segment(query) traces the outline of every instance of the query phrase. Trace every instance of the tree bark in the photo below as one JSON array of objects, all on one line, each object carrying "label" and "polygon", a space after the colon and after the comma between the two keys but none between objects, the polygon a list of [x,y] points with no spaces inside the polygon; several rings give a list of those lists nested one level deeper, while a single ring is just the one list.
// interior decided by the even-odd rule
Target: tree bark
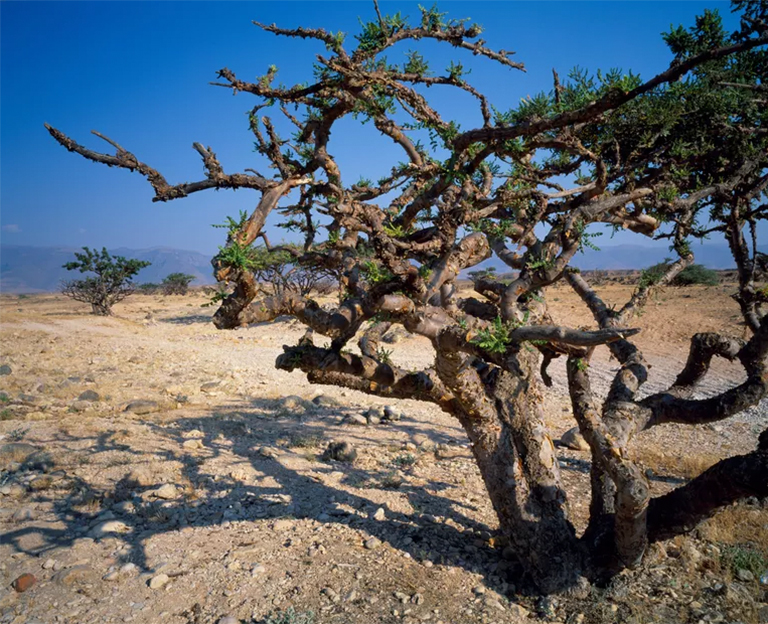
[{"label": "tree bark", "polygon": [[569,521],[566,494],[561,482],[559,467],[553,444],[546,431],[540,407],[541,397],[536,376],[538,355],[523,350],[513,356],[512,372],[497,370],[483,379],[485,371],[472,368],[466,359],[456,353],[439,353],[437,370],[442,380],[454,394],[460,407],[455,413],[469,437],[473,453],[500,524],[501,533],[507,538],[517,557],[539,589],[546,594],[563,593],[579,585],[582,568],[582,558],[573,526]]}]

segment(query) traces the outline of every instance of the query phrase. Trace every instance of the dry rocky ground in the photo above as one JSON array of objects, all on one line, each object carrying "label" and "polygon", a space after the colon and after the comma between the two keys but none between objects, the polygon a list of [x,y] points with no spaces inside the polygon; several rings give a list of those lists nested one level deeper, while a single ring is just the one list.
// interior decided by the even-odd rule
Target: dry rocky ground
[{"label": "dry rocky ground", "polygon": [[[543,600],[527,591],[528,584],[494,532],[496,521],[460,427],[432,406],[405,400],[392,404],[353,391],[308,385],[303,375],[273,369],[282,344],[295,343],[303,329],[289,320],[230,332],[216,331],[201,293],[184,297],[136,296],[117,306],[113,318],[90,317],[87,307],[54,295],[0,296],[0,401],[0,622],[18,624],[119,622],[193,624],[269,622],[273,624],[415,623],[632,622],[768,622],[768,501],[750,500],[722,511],[688,536],[653,545],[640,569],[625,572],[584,599]],[[741,332],[731,286],[665,290],[637,321],[640,343],[652,365],[648,392],[668,386],[683,364],[690,334],[697,331]],[[662,426],[641,435],[632,451],[646,466],[656,494],[676,486],[719,459],[753,449],[759,432],[768,425],[766,404],[728,421],[709,427]],[[583,530],[589,502],[589,453],[562,448],[561,460],[576,523]],[[544,396],[547,419],[555,438],[571,428],[562,361],[551,366],[556,383]],[[548,295],[556,320],[571,326],[591,325],[590,317],[569,289],[559,288]],[[412,367],[430,362],[430,345],[418,338],[402,338],[392,347],[394,361]],[[740,369],[726,362],[717,362],[701,390],[704,396],[740,381]],[[603,348],[595,354],[592,369],[595,388],[604,391],[616,366]],[[348,441],[358,455],[351,464],[323,454],[330,441]],[[631,287],[611,284],[603,290],[609,303],[626,299]]]}]

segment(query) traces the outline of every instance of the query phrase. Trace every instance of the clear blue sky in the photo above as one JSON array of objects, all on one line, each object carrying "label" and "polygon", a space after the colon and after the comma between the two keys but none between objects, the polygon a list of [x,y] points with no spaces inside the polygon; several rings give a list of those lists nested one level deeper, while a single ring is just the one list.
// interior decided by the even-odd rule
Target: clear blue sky
[{"label": "clear blue sky", "polygon": [[[355,33],[359,16],[369,20],[374,16],[372,2],[30,2],[0,1],[0,219],[2,244],[132,247],[167,246],[213,254],[222,240],[222,231],[209,226],[242,209],[252,210],[257,196],[255,192],[208,191],[168,203],[151,203],[152,189],[142,176],[87,161],[57,145],[42,126],[45,121],[99,152],[112,149],[89,132],[96,129],[120,143],[140,159],[161,171],[171,183],[203,179],[199,156],[190,147],[195,140],[213,148],[227,172],[265,168],[253,152],[246,114],[256,98],[209,85],[218,69],[226,66],[251,81],[275,63],[280,69],[279,79],[287,84],[310,79],[314,55],[326,52],[319,42],[288,40],[262,32],[250,23],[253,19],[286,27],[315,26]],[[439,6],[453,17],[469,17],[484,26],[489,47],[515,50],[528,73],[492,68],[445,46],[426,45],[422,50],[438,70],[456,58],[474,69],[468,79],[501,108],[508,108],[528,94],[551,89],[551,68],[563,75],[576,65],[591,69],[618,67],[634,70],[647,78],[667,67],[671,58],[659,34],[673,24],[689,25],[704,8],[719,8],[730,28],[737,26],[726,2],[573,2],[444,2]],[[355,182],[361,174],[375,180],[401,156],[372,129],[345,122],[333,135],[330,152],[339,159],[346,180]],[[460,120],[464,129],[479,123],[471,100],[439,98],[439,111]],[[418,20],[417,2],[381,2],[383,12],[401,12]]]}]

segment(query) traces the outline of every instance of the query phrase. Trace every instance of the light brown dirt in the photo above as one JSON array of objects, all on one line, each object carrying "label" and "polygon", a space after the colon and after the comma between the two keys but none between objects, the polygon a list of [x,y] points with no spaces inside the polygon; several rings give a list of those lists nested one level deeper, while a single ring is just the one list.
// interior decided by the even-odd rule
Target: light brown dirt
[{"label": "light brown dirt", "polygon": [[[117,306],[111,319],[89,316],[87,307],[54,295],[0,297],[0,364],[10,364],[13,373],[0,378],[0,389],[7,395],[0,422],[0,445],[16,441],[41,448],[23,467],[0,465],[0,622],[156,622],[208,624],[230,615],[244,622],[261,621],[293,606],[293,622],[310,609],[316,622],[521,622],[538,618],[536,597],[520,594],[526,583],[493,534],[496,522],[460,426],[433,406],[411,401],[387,402],[357,392],[309,385],[302,374],[277,371],[273,363],[283,344],[295,344],[304,330],[292,321],[220,333],[208,322],[214,308],[202,308],[203,295],[182,297],[136,296]],[[692,536],[654,546],[641,569],[621,574],[608,588],[595,588],[588,599],[561,602],[554,611],[555,622],[637,622],[758,621],[760,604],[768,599],[758,581],[734,581],[734,553],[768,553],[768,511],[758,501],[723,511]],[[685,361],[688,341],[693,331],[741,332],[732,286],[665,290],[635,322],[643,330],[636,341],[652,365],[649,392],[669,385]],[[641,435],[632,451],[651,471],[655,494],[668,490],[721,458],[754,449],[757,435],[768,423],[763,407],[713,427],[663,426]],[[589,453],[561,450],[561,461],[577,528],[583,530],[589,503]],[[568,406],[562,361],[550,367],[557,384],[545,394],[546,415],[554,439],[574,425]],[[572,326],[594,325],[577,297],[563,286],[547,295],[556,321]],[[411,337],[393,346],[393,361],[409,367],[429,365],[433,354],[427,341]],[[367,426],[346,425],[344,417],[389,404],[406,414],[399,422]],[[738,366],[717,361],[701,392],[707,394],[741,381]],[[349,440],[359,451],[354,465],[322,461],[320,456],[330,440]],[[597,391],[605,392],[617,365],[599,348],[590,367]],[[631,291],[628,286],[610,285],[601,290],[609,303],[624,302]],[[22,594],[10,586],[23,573],[35,574],[38,583]],[[135,400],[155,401],[156,411],[140,415],[124,411]],[[150,581],[162,573],[170,577],[163,589],[150,589]],[[119,532],[100,535],[92,529],[106,520]],[[173,483],[171,498],[158,498],[158,487]],[[86,389],[99,393],[98,401],[77,400]],[[127,562],[137,565],[135,573],[118,573]],[[323,407],[311,402],[322,394]]]}]

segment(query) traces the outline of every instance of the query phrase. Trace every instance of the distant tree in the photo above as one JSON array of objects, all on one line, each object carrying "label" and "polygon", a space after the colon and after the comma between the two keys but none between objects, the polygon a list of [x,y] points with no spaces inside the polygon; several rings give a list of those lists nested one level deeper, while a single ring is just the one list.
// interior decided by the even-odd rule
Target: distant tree
[{"label": "distant tree", "polygon": [[[667,282],[671,286],[680,286],[703,285],[711,286],[719,284],[720,280],[718,274],[715,270],[709,269],[700,264],[690,264],[684,268]],[[642,287],[647,287],[659,285],[674,263],[669,259],[641,271],[639,285]]]},{"label": "distant tree", "polygon": [[132,294],[135,290],[132,279],[140,270],[150,265],[150,262],[133,259],[127,259],[121,256],[111,256],[104,247],[100,252],[83,247],[83,252],[75,252],[76,260],[62,265],[68,270],[77,270],[83,273],[94,273],[95,275],[76,280],[63,281],[61,290],[63,294],[77,301],[91,304],[93,315],[111,315],[112,306]]},{"label": "distant tree", "polygon": [[[768,2],[738,0],[732,6],[743,13],[739,32],[727,33],[717,12],[706,11],[691,28],[676,27],[664,36],[674,58],[666,70],[645,81],[632,72],[572,72],[566,81],[553,74],[553,88],[506,108],[473,88],[462,62],[433,68],[417,51],[395,50],[431,40],[509,69],[523,68],[506,50],[490,50],[479,26],[423,7],[418,21],[377,11],[348,45],[343,34],[316,28],[260,27],[281,37],[312,39],[326,50],[313,58],[310,82],[287,86],[276,80],[276,66],[251,83],[222,68],[218,85],[257,98],[248,116],[257,154],[270,173],[267,177],[253,169],[227,174],[212,150],[196,142],[206,172],[202,179],[176,185],[109,138],[114,154],[95,153],[49,125],[50,134],[66,148],[94,161],[142,173],[154,188],[156,201],[174,200],[207,189],[249,189],[258,195],[253,213],[229,224],[227,240],[214,260],[216,278],[233,286],[212,319],[222,330],[291,315],[311,329],[276,359],[278,369],[303,371],[311,383],[343,386],[378,396],[433,402],[462,425],[505,538],[533,581],[545,592],[562,592],[639,564],[649,543],[689,531],[721,508],[743,497],[768,495],[768,429],[764,430],[754,451],[724,460],[667,494],[655,496],[632,446],[636,435],[663,423],[704,424],[734,416],[768,395],[768,318],[755,283],[757,222],[768,218],[768,107],[764,106],[768,73]],[[726,237],[739,271],[738,302],[751,337],[743,340],[708,332],[692,335],[688,363],[674,382],[662,390],[644,392],[651,373],[630,324],[657,287],[670,283],[694,258],[690,242],[717,232]],[[661,275],[640,285],[622,306],[604,301],[571,262],[599,224],[670,242],[678,257]],[[590,522],[581,536],[575,530],[558,457],[543,414],[541,380],[548,384],[547,364],[564,356],[572,414],[592,452]],[[265,294],[254,275],[259,265],[250,248],[263,234],[266,221],[278,215],[282,226],[305,235],[301,247],[286,250],[295,266],[338,271],[345,298],[331,309],[288,288]],[[340,125],[368,122],[403,154],[379,180],[357,179],[356,161],[336,161],[332,141]],[[435,362],[416,370],[398,366],[378,344],[393,323],[431,342]],[[547,309],[547,289],[567,283],[583,300],[599,330],[557,327]],[[700,399],[695,390],[715,356],[739,361],[747,373],[742,384]],[[477,127],[465,130],[435,107],[433,84],[477,105]],[[493,256],[517,273],[509,284],[487,277],[474,281],[475,297],[456,289],[457,276]],[[620,363],[609,392],[601,398],[590,387],[590,359],[595,347],[607,349]],[[367,137],[357,144],[360,154],[372,150]],[[357,335],[359,352],[348,349]]]},{"label": "distant tree", "polygon": [[161,285],[156,283],[150,282],[146,282],[136,286],[136,290],[139,294],[148,295],[152,295],[157,293],[161,290]]},{"label": "distant tree", "polygon": [[176,272],[170,274],[163,279],[161,286],[165,295],[186,295],[188,292],[190,283],[195,279],[195,275],[185,274],[180,272]]}]

